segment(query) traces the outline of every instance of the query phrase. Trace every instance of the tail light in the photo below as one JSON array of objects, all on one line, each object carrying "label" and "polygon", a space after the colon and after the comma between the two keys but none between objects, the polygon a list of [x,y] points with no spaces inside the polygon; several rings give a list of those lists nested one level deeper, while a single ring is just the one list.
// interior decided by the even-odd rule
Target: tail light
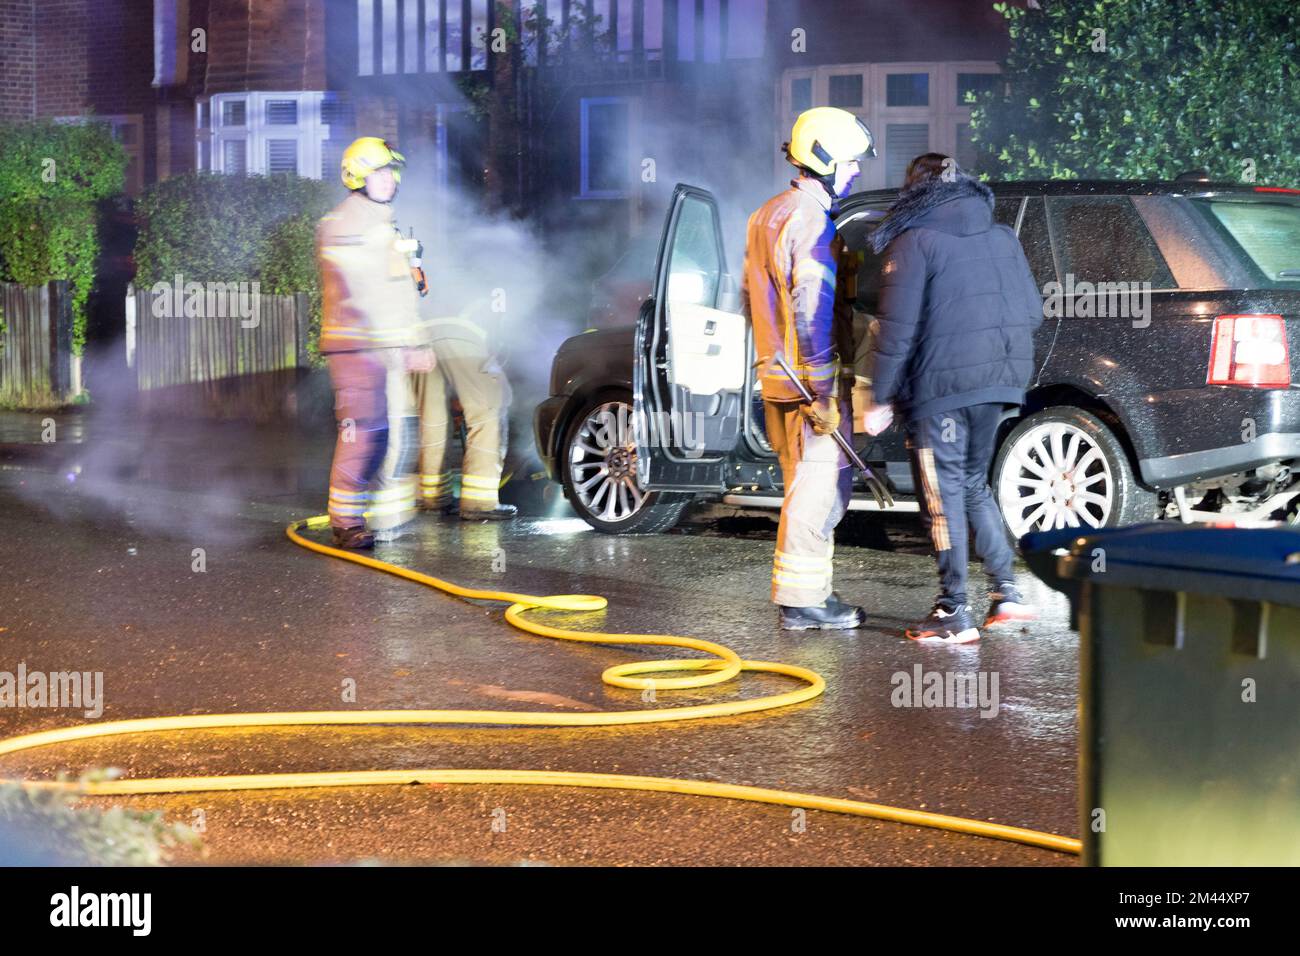
[{"label": "tail light", "polygon": [[1219,315],[1214,321],[1208,384],[1266,388],[1285,388],[1291,385],[1291,373],[1285,320],[1279,314]]}]

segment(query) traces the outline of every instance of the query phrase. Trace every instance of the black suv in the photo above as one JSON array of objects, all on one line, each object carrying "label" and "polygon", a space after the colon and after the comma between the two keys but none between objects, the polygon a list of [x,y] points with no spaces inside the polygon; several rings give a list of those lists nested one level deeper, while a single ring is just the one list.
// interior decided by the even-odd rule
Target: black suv
[{"label": "black suv", "polygon": [[[1004,422],[990,480],[1012,535],[1050,528],[1116,526],[1164,516],[1192,520],[1295,520],[1300,497],[1300,388],[1293,364],[1300,321],[1300,190],[1197,181],[1153,182],[1049,181],[993,184],[996,219],[1017,231],[1044,297],[1045,320],[1036,338],[1036,366],[1025,407]],[[749,325],[739,311],[737,283],[728,272],[717,205],[709,192],[679,184],[667,215],[650,292],[632,326],[586,332],[564,341],[553,361],[550,396],[535,409],[537,451],[577,512],[598,530],[616,533],[664,531],[673,525],[692,498],[707,496],[744,507],[780,507],[781,473],[765,436]],[[898,195],[888,190],[857,194],[844,201],[836,225],[851,249],[861,255],[854,322],[863,334],[874,307],[880,265],[865,241]],[[877,439],[856,436],[863,457],[888,478],[901,510],[917,510],[900,429],[897,424]],[[859,487],[851,508],[876,511],[875,501]]]}]

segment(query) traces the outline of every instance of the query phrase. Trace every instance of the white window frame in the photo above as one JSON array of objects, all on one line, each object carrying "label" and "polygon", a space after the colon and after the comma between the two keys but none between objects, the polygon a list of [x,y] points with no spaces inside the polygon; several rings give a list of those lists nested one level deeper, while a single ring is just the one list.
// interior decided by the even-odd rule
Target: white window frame
[{"label": "white window frame", "polygon": [[[321,91],[292,91],[278,92],[255,91],[247,92],[216,94],[196,102],[196,127],[198,142],[196,164],[199,169],[224,173],[225,142],[242,140],[246,146],[246,174],[264,174],[269,172],[268,144],[270,140],[294,139],[297,143],[297,175],[303,178],[321,179],[322,147],[330,136],[330,126],[321,121],[321,105],[327,93]],[[291,100],[297,104],[297,123],[293,125],[271,125],[266,122],[266,112],[269,102]],[[244,101],[246,125],[238,127],[221,125],[225,104]]]},{"label": "white window frame", "polygon": [[[929,124],[929,150],[956,156],[958,126],[970,122],[970,107],[956,103],[957,74],[962,73],[1002,73],[996,61],[948,61],[832,64],[809,68],[792,68],[783,73],[776,94],[777,136],[774,184],[790,179],[790,167],[779,151],[779,145],[787,140],[794,117],[791,83],[796,79],[812,77],[813,106],[829,105],[829,76],[854,73],[863,74],[863,106],[849,110],[864,121],[874,136],[878,157],[862,162],[862,174],[854,187],[856,192],[886,187],[887,128],[889,124]],[[891,107],[886,105],[887,75],[909,73],[929,73],[929,106]]]},{"label": "white window frame", "polygon": [[[638,151],[636,147],[636,135],[639,104],[639,98],[626,96],[600,96],[596,97],[583,97],[580,102],[580,187],[578,199],[628,199],[633,193],[633,168]],[[589,111],[592,106],[615,104],[622,104],[627,107],[628,130],[627,152],[628,158],[627,180],[628,186],[622,190],[603,190],[590,188],[590,164]]]}]

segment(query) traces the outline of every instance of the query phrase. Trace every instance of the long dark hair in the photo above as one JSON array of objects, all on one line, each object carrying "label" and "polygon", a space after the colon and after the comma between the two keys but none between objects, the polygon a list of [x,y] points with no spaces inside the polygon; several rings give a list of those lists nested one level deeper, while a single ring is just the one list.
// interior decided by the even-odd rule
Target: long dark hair
[{"label": "long dark hair", "polygon": [[908,188],[918,183],[938,177],[945,170],[945,163],[952,163],[951,168],[956,169],[956,165],[949,156],[935,152],[928,152],[914,158],[907,167],[903,189]]}]

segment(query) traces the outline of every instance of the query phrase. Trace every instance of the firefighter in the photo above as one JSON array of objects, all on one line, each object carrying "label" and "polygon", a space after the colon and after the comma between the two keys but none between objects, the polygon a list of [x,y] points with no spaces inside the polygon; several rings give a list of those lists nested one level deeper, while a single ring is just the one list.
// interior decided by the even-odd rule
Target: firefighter
[{"label": "firefighter", "polygon": [[[457,510],[464,520],[504,520],[516,517],[516,506],[498,501],[508,436],[508,415],[512,394],[497,348],[499,336],[489,335],[490,323],[467,308],[459,314],[431,320],[430,333],[437,360],[435,369],[416,377],[420,425],[420,507],[426,511],[449,514]],[[448,453],[454,430],[450,403],[452,394],[461,402],[466,430],[464,453],[461,463],[461,488],[458,509],[452,495],[453,464]]]},{"label": "firefighter", "polygon": [[[323,308],[320,351],[327,356],[339,428],[330,477],[328,508],[335,546],[352,549],[373,547],[376,534],[365,524],[368,510],[376,530],[387,531],[402,525],[415,506],[413,484],[398,492],[381,479],[390,438],[390,413],[399,419],[413,417],[414,410],[406,373],[429,371],[435,361],[418,321],[416,285],[409,265],[410,245],[395,228],[391,203],[397,191],[404,157],[379,137],[363,137],[350,144],[342,158],[342,179],[351,194],[320,221],[315,239],[322,280]],[[399,430],[395,456],[402,458]],[[400,461],[389,466],[396,475]]]},{"label": "firefighter", "polygon": [[[780,626],[792,630],[857,628],[866,619],[861,608],[844,603],[832,589],[833,532],[848,507],[853,479],[852,466],[831,437],[836,430],[852,441],[851,396],[853,344],[852,313],[837,302],[837,268],[845,246],[834,231],[838,200],[847,194],[860,171],[859,157],[875,154],[871,132],[851,112],[824,106],[799,115],[784,151],[799,173],[790,188],[769,200],[749,218],[742,295],[743,307],[754,333],[768,440],[779,457],[785,489],[773,568],[772,599],[778,605]],[[811,405],[801,402],[798,391],[773,360],[780,353],[816,399]]]}]

